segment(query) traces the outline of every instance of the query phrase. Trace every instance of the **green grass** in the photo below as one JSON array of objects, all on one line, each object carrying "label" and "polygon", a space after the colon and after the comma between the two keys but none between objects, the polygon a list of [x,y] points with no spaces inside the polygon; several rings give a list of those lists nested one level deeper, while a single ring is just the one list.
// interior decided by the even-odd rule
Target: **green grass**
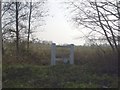
[{"label": "green grass", "polygon": [[103,87],[114,88],[118,86],[118,80],[117,75],[113,74],[110,75],[106,74],[102,74],[102,75],[95,72],[89,68],[86,68],[86,66],[72,65],[63,65],[49,66],[25,65],[13,65],[5,66],[4,64],[3,69],[3,88],[46,88],[58,88],[56,87],[63,88],[101,88]]}]

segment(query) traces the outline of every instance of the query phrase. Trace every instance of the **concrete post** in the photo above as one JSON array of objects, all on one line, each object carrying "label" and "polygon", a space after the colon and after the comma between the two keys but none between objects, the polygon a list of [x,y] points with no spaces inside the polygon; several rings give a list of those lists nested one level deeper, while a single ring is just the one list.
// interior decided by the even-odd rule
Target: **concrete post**
[{"label": "concrete post", "polygon": [[56,63],[56,44],[54,43],[52,43],[51,48],[51,65],[55,65]]},{"label": "concrete post", "polygon": [[70,46],[70,64],[74,64],[74,45],[72,43]]}]

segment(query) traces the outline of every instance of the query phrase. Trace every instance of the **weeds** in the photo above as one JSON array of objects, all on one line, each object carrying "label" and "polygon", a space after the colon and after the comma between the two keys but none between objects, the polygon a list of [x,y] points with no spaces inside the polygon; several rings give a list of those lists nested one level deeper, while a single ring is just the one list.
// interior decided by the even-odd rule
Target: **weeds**
[{"label": "weeds", "polygon": [[[28,52],[25,46],[21,44],[21,46],[19,54],[19,60],[16,60],[14,45],[13,43],[8,43],[4,46],[6,47],[5,52],[3,56],[3,87],[30,87],[34,88],[39,87],[43,88],[44,87],[50,87],[57,88],[55,87],[66,88],[64,87],[73,88],[97,88],[95,87],[104,88],[111,88],[118,87],[118,79],[117,75],[118,71],[118,62],[117,55],[111,51],[109,47],[102,47],[102,49],[106,52],[101,52],[98,47],[80,46],[75,46],[74,55],[75,65],[71,65],[67,64],[65,65],[61,63],[60,65],[59,61],[56,66],[50,66],[50,60],[51,56],[50,53],[50,45],[40,44],[36,44],[30,43],[30,49]],[[67,53],[64,55],[68,56],[68,49],[57,48],[57,54],[60,58],[62,52]]]}]

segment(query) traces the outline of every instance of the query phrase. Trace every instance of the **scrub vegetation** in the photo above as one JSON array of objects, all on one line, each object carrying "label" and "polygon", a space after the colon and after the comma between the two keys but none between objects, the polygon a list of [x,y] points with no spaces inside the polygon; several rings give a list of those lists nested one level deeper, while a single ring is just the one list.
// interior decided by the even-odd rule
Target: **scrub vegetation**
[{"label": "scrub vegetation", "polygon": [[[65,64],[61,62],[56,64],[58,65],[52,66],[50,64],[51,53],[50,48],[50,44],[39,43],[35,43],[31,42],[30,44],[30,48],[29,52],[26,48],[25,43],[26,42],[22,43],[21,44],[19,55],[19,60],[16,60],[15,54],[14,43],[7,43],[4,45],[5,49],[5,51],[3,55],[3,88],[53,88],[101,88],[117,88],[118,86],[118,63],[117,54],[113,53],[110,47],[108,46],[101,46],[100,45],[101,49],[98,47],[94,45],[88,46],[75,46],[74,53],[74,57],[75,64],[73,65]],[[68,53],[68,49],[59,47],[58,46],[57,51],[59,55],[61,52]],[[103,50],[105,51],[103,53],[102,49]]]}]

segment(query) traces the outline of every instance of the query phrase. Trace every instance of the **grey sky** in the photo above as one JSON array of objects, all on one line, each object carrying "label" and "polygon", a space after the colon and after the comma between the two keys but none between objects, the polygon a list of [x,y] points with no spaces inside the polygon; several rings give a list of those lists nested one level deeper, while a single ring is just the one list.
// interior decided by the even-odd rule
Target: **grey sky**
[{"label": "grey sky", "polygon": [[74,38],[81,36],[79,35],[83,35],[74,27],[73,28],[73,24],[69,22],[67,22],[67,20],[68,18],[64,16],[68,14],[69,16],[69,13],[66,13],[60,2],[62,0],[48,0],[48,6],[50,11],[49,12],[50,16],[46,19],[46,24],[43,32],[38,31],[35,35],[41,40],[46,40],[54,42],[58,44],[72,44],[70,43],[74,44],[79,45],[85,44],[83,43],[85,42],[78,39],[76,39]]}]

